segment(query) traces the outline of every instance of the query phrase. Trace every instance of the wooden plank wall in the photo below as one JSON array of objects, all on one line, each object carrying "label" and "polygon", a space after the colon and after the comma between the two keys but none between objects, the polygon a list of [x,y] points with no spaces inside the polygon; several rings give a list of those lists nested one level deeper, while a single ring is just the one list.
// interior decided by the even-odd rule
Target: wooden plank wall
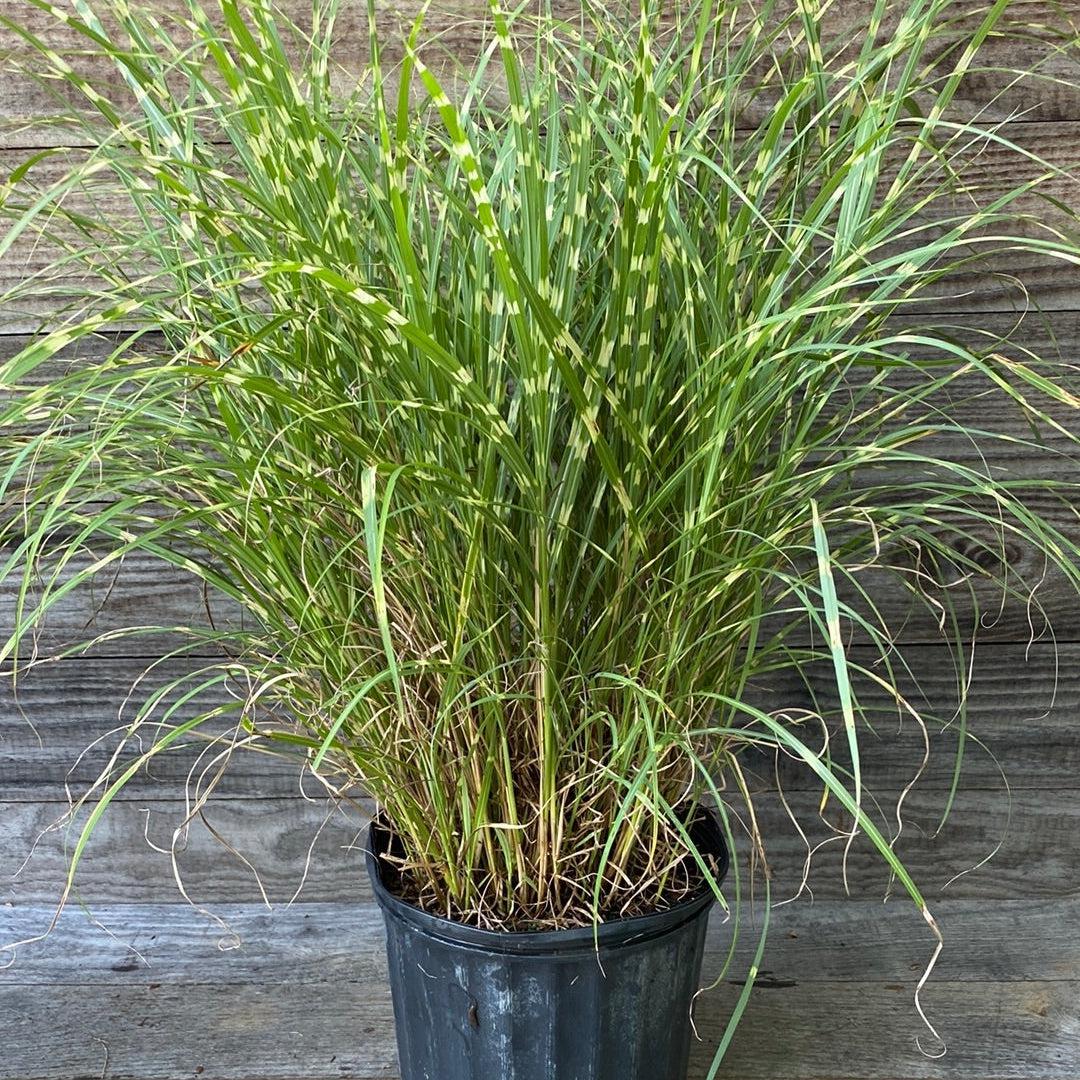
[{"label": "wooden plank wall", "polygon": [[[779,907],[762,978],[723,1075],[735,1077],[1074,1077],[1080,1075],[1080,799],[1080,606],[1060,582],[1049,579],[1039,592],[1054,634],[1015,604],[983,631],[973,670],[970,722],[988,751],[968,754],[962,790],[948,828],[935,832],[946,799],[953,734],[935,734],[934,749],[944,751],[909,798],[901,853],[931,900],[949,946],[923,1001],[951,1047],[941,1061],[921,1055],[912,993],[930,946],[922,920],[901,900],[880,904],[890,884],[865,844],[856,844],[847,867],[851,898],[844,897],[841,844],[822,849],[809,882],[815,900]],[[16,964],[0,972],[0,1077],[175,1076],[388,1078],[396,1075],[379,931],[356,848],[363,818],[351,809],[330,809],[292,767],[260,755],[238,755],[206,816],[243,861],[198,826],[176,838],[194,757],[177,754],[127,788],[100,827],[79,875],[78,897],[94,916],[70,909],[51,938],[20,950]],[[44,666],[17,687],[0,684],[0,944],[43,931],[63,878],[70,835],[50,828],[66,806],[66,787],[89,779],[106,759],[132,683],[168,648],[167,636],[104,645],[91,656]],[[939,302],[942,319],[964,333],[992,329],[1033,347],[1058,350],[1064,363],[1080,362],[1080,290],[1075,272],[1035,261],[965,281]],[[1044,158],[1064,166],[1080,160],[1080,93],[1059,80],[1010,88],[1011,74],[1045,50],[1036,31],[1026,44],[989,43],[1000,72],[972,80],[959,114],[1021,115],[1009,133]],[[50,620],[43,648],[81,634],[90,619],[101,629],[151,621],[180,622],[203,617],[204,597],[173,570],[133,556],[115,580],[65,601]],[[0,177],[37,149],[69,140],[69,130],[26,126],[55,107],[47,90],[27,79],[4,74],[0,92]],[[984,451],[1003,476],[1076,475],[1061,437],[1047,430],[1044,447],[950,445],[949,453],[968,462]],[[797,892],[805,851],[763,769],[760,814],[773,829],[774,896]],[[919,662],[911,692],[945,712],[956,694],[934,625],[915,619],[904,630]],[[867,775],[887,792],[900,790],[921,756],[921,738],[911,726],[867,747]],[[431,16],[447,50],[462,57],[475,50],[484,4],[461,0]],[[0,14],[26,23],[76,63],[82,62],[70,31],[24,0],[0,0]],[[949,406],[958,417],[1024,436],[1014,417],[980,399],[960,397]],[[702,1001],[697,1020],[706,1042],[718,1032],[739,990],[729,979]],[[10,309],[0,314],[0,358],[21,347],[42,312]],[[47,266],[47,255],[27,243],[8,253],[0,267],[0,289]],[[1075,5],[1031,0],[1013,6],[1030,25],[1061,25]],[[347,0],[341,56],[363,55],[363,3]],[[1000,154],[988,152],[979,173],[987,191],[1018,179]],[[784,771],[788,804],[810,814],[817,797],[805,777]],[[808,692],[791,681],[764,691],[772,704],[799,705]],[[832,17],[839,32],[867,8],[863,0],[837,0]],[[717,916],[712,923],[709,970],[716,971],[729,932]],[[153,666],[145,685],[159,686],[198,659]],[[1029,580],[1041,573],[1030,552],[1010,548],[1006,557]],[[0,586],[0,635],[12,624],[13,591]],[[1078,71],[1075,55],[1063,54],[1045,67],[1049,77]],[[178,903],[170,847],[176,845],[175,863],[193,905]],[[1061,526],[1080,536],[1074,507],[1058,507]],[[900,620],[905,600],[884,592],[880,603]],[[1080,198],[1074,183],[1062,181],[1055,192],[1066,203]],[[0,55],[20,48],[10,31],[0,29]],[[1021,272],[1032,291],[1026,301],[1007,272]],[[389,7],[379,8],[388,32],[400,19]],[[703,1075],[705,1051],[698,1049],[694,1075]],[[1018,321],[1026,302],[1037,312]]]}]

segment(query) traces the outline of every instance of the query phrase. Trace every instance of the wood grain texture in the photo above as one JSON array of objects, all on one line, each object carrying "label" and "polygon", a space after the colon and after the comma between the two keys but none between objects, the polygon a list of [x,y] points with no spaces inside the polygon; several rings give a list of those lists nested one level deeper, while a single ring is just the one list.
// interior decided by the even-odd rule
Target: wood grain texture
[{"label": "wood grain texture", "polygon": [[[904,804],[904,831],[895,849],[928,897],[947,886],[947,896],[963,899],[1052,899],[1076,892],[1076,837],[1080,824],[1080,802],[1073,791],[1013,791],[965,790],[959,794],[946,827],[935,833],[945,807],[945,792],[914,790]],[[315,902],[363,898],[367,895],[359,846],[365,818],[360,809],[339,809],[331,814],[324,803],[277,797],[212,801],[204,815],[221,842],[196,820],[176,855],[179,872],[192,900],[203,905],[258,902],[261,898],[255,871],[272,903],[287,903],[303,883],[302,898]],[[116,802],[100,820],[77,872],[77,894],[88,903],[157,903],[175,900],[178,892],[169,855],[150,847],[167,848],[188,814],[183,802],[175,798]],[[830,801],[819,823],[816,818],[820,795],[813,790],[789,791],[785,800],[805,828],[806,840],[798,836],[777,796],[763,793],[754,800],[773,875],[774,898],[793,896],[799,891],[808,843],[817,846],[807,883],[815,899],[843,898],[844,833],[850,822]],[[64,806],[56,803],[0,802],[0,902],[51,903],[58,899],[78,830],[54,828]],[[866,839],[861,836],[852,844],[846,868],[850,895],[862,899],[884,898],[890,886],[887,868]],[[892,803],[882,800],[879,824],[889,832],[895,829]],[[746,843],[739,837],[739,857],[746,855]],[[868,798],[867,812],[879,816]]]},{"label": "wood grain texture", "polygon": [[[151,555],[136,551],[100,570],[93,578],[59,597],[49,608],[35,635],[36,640],[25,645],[21,654],[24,660],[34,655],[52,656],[70,645],[101,637],[91,652],[96,656],[120,655],[158,657],[184,646],[203,656],[215,653],[214,647],[194,641],[181,628],[222,629],[241,626],[242,614],[232,602],[216,593],[206,592],[193,574]],[[0,636],[5,638],[15,630],[18,616],[17,601],[22,579],[11,575],[0,583]],[[91,565],[109,551],[107,546],[73,557],[61,580]],[[28,595],[28,604],[39,594],[33,589]]]},{"label": "wood grain texture", "polygon": [[[990,38],[980,53],[979,71],[968,74],[950,115],[967,118],[979,112],[991,120],[1023,115],[1029,120],[1059,121],[1080,118],[1080,91],[1076,86],[1077,63],[1067,41],[1076,34],[1067,7],[1050,0],[1028,0],[1009,11],[999,28],[1007,33]],[[18,36],[5,27],[0,28],[0,56],[6,55],[12,69],[0,107],[0,130],[8,146],[69,144],[76,132],[63,128],[27,127],[37,119],[57,114],[56,86],[44,85],[18,70],[30,53]],[[478,54],[491,29],[486,0],[441,0],[429,8],[425,25],[427,61],[450,74],[454,62],[467,62]],[[0,12],[36,34],[94,83],[116,86],[118,78],[109,66],[86,56],[81,36],[56,19],[17,0],[0,0]],[[365,3],[346,0],[337,24],[336,55],[340,68],[336,78],[342,89],[350,89],[361,75],[368,52]],[[401,42],[420,7],[418,0],[380,0],[376,7],[385,63],[392,65],[401,57]],[[867,18],[864,0],[840,0],[830,6],[820,28],[825,44],[861,41]],[[310,26],[310,4],[302,0],[286,0],[279,7],[286,17]],[[949,11],[957,31],[972,30],[980,9],[973,7],[971,13]],[[553,5],[557,14],[573,20],[582,10],[576,0],[559,0]],[[957,57],[940,48],[930,57],[946,76]],[[770,103],[765,97],[747,112],[753,117],[762,115]],[[1036,69],[1040,77],[1018,82],[1018,74]],[[170,2],[154,4],[156,10],[175,10],[179,5]],[[789,0],[774,7],[779,14],[791,10]],[[77,99],[66,99],[68,108],[83,106]]]},{"label": "wood grain texture", "polygon": [[[251,907],[221,909],[227,931],[181,905],[112,905],[94,909],[96,924],[77,911],[68,911],[50,938],[23,947],[0,981],[0,999],[11,1037],[0,1071],[3,1078],[99,1076],[107,1047],[109,1077],[207,1076],[233,1078],[395,1077],[393,1031],[386,984],[381,916],[371,903],[301,904],[271,913]],[[1047,903],[945,901],[936,910],[949,945],[923,1000],[951,1046],[944,1064],[927,1062],[911,1044],[919,1029],[911,998],[928,953],[925,927],[910,905],[835,901],[776,908],[759,980],[722,1077],[830,1077],[840,1057],[847,1077],[1067,1077],[1076,1049],[1078,908],[1075,900]],[[725,981],[699,999],[694,1014],[702,1040],[695,1050],[691,1078],[698,1080],[734,1000],[753,945],[751,931],[739,948]],[[0,909],[0,941],[37,934],[49,912],[32,907]],[[713,913],[702,976],[707,984],[719,973],[730,939],[730,927]],[[50,1043],[49,1065],[34,1057],[35,1034],[60,1007],[66,1022]],[[875,1039],[859,1039],[857,1030],[873,1026]],[[197,1009],[199,1040],[189,1035]]]},{"label": "wood grain texture", "polygon": [[[52,920],[53,908],[42,905],[0,906],[0,947],[25,940],[3,959],[15,958],[0,978],[1,985],[135,988],[164,982],[173,987],[215,985],[287,985],[294,988],[387,981],[381,914],[373,902],[302,902],[268,911],[263,905],[215,905],[218,923],[183,903],[94,905],[89,911],[68,907],[51,933],[39,939]],[[897,982],[912,985],[925,966],[930,935],[913,905],[898,897],[894,901],[823,900],[775,907],[760,976],[765,984],[787,981],[824,983]],[[935,972],[935,982],[1069,982],[1080,966],[1080,899],[1034,901],[938,900],[932,907],[947,944]],[[706,972],[718,971],[731,944],[732,927],[719,910],[712,914],[706,945]],[[758,909],[735,943],[732,978],[746,970],[757,944]]]},{"label": "wood grain texture", "polygon": [[[7,1080],[64,1080],[95,1077],[171,1080],[183,1075],[235,1080],[320,1080],[334,1076],[351,1080],[390,1080],[397,1076],[390,1002],[384,986],[348,980],[319,991],[282,985],[173,987],[165,983],[87,993],[87,987],[0,986],[0,1006],[5,1016],[6,1050],[0,1073]],[[757,989],[719,1075],[744,1080],[813,1080],[840,1075],[868,1080],[954,1080],[959,1076],[986,1080],[1074,1080],[1080,1045],[1077,1003],[1080,982],[934,983],[926,990],[923,1001],[950,1041],[951,1052],[941,1060],[929,1060],[914,1043],[924,1033],[906,983],[795,984],[778,983]],[[738,994],[738,986],[725,985],[699,999],[694,1017],[701,1040],[692,1051],[691,1080],[703,1080],[710,1055]],[[51,1030],[47,1055],[39,1051],[44,1026]]]},{"label": "wood grain texture", "polygon": [[[65,781],[76,795],[97,778],[123,737],[122,729],[130,720],[134,701],[202,668],[206,661],[174,660],[146,669],[150,661],[112,658],[97,660],[69,660],[39,667],[13,685],[0,682],[0,791],[8,801],[37,802],[63,800]],[[965,790],[1000,791],[1002,766],[1012,788],[1075,793],[1080,787],[1080,729],[1074,721],[1080,709],[1080,645],[998,646],[976,653],[967,711],[968,729],[986,748],[968,743],[960,781]],[[960,726],[953,719],[957,696],[954,677],[935,646],[919,646],[907,650],[913,673],[900,684],[906,700],[927,716],[936,715],[942,722],[929,728],[930,762],[918,783],[926,791],[947,791],[951,784]],[[889,794],[918,771],[924,748],[922,733],[910,716],[905,721],[876,684],[864,678],[854,683],[876,729],[861,736],[862,777],[870,790]],[[214,799],[291,797],[300,791],[302,762],[241,750],[233,754]],[[159,757],[131,780],[118,797],[123,800],[159,799],[179,796],[201,760],[206,766],[228,744],[197,740]],[[800,674],[790,673],[756,689],[753,701],[770,711],[836,707],[832,666],[822,662]],[[818,790],[819,784],[804,770],[785,760],[779,773],[785,790]],[[772,758],[746,759],[763,789],[775,782]],[[206,690],[191,705],[204,709],[229,699],[228,690]],[[212,723],[207,735],[227,735],[225,723]],[[120,762],[133,760],[140,748],[132,741]],[[178,689],[161,700],[165,709],[184,691]],[[850,660],[861,661],[864,650],[853,649]],[[844,742],[837,732],[834,747]]]},{"label": "wood grain texture", "polygon": [[[1079,151],[1080,123],[1052,124],[1013,125],[1006,133],[1035,158],[1027,160],[995,143],[954,163],[970,184],[972,194],[984,206],[1004,192],[1035,178],[1049,165],[1066,173],[1041,186],[1043,197],[1028,193],[1011,205],[1016,214],[1034,215],[1042,224],[1075,229],[1060,207],[1076,208],[1080,201]],[[1032,307],[1047,311],[1076,310],[1080,305],[1075,276],[1070,265],[1048,256],[1010,252],[990,257],[926,291],[929,308],[947,312],[1016,312]],[[84,274],[58,255],[58,250],[27,232],[16,240],[0,265],[0,291],[7,292],[33,280],[36,290],[45,285],[54,291],[54,299],[26,293],[13,293],[0,314],[0,333],[15,334],[37,331],[43,315],[62,303],[68,303],[86,286]],[[98,178],[93,205],[83,195],[69,195],[65,204],[99,218],[132,213],[125,199]],[[47,156],[30,171],[29,178],[43,191],[59,180],[77,158],[79,151]],[[0,149],[0,175],[6,174],[32,155],[30,150]],[[963,208],[937,202],[928,221]],[[930,177],[924,186],[927,191],[942,178]],[[1020,230],[1036,236],[1040,228]]]},{"label": "wood grain texture", "polygon": [[[177,869],[191,899],[197,903],[261,902],[263,895],[274,904],[287,903],[302,887],[305,900],[322,901],[367,896],[360,847],[366,816],[358,809],[333,809],[312,792],[312,800],[281,798],[218,801],[177,840]],[[107,900],[137,903],[176,900],[177,887],[169,851],[191,810],[175,797],[164,800],[125,801],[113,804],[101,820],[83,858],[76,883],[77,897],[90,903]],[[70,853],[81,828],[57,827],[65,808],[59,803],[0,804],[0,884],[0,901],[56,903],[66,877]]]},{"label": "wood grain texture", "polygon": [[[1006,536],[1002,544],[995,526],[987,522],[973,525],[958,533],[953,524],[940,533],[956,552],[984,563],[997,578],[1008,568],[1008,592],[992,579],[961,580],[941,589],[924,578],[923,591],[932,597],[933,608],[911,592],[910,566],[901,575],[873,566],[858,574],[859,591],[845,582],[840,594],[856,609],[871,615],[866,597],[872,598],[878,620],[898,643],[944,644],[940,623],[947,605],[955,612],[957,624],[966,635],[976,633],[980,642],[1076,641],[1080,636],[1080,597],[1062,571],[1050,568],[1035,547]],[[197,580],[187,571],[146,552],[134,551],[56,599],[37,628],[35,641],[24,646],[22,658],[54,656],[75,644],[97,639],[89,655],[156,657],[185,645],[197,655],[212,655],[214,648],[180,632],[179,628],[242,627],[243,614],[236,605],[216,594],[205,594]],[[1080,546],[1080,516],[1071,504],[1040,493],[1026,500],[1073,544]],[[15,630],[20,578],[11,574],[0,583],[0,640]],[[94,560],[89,554],[73,558],[59,576],[60,583]],[[797,630],[792,640],[808,640],[809,625],[805,631]],[[950,582],[943,572],[938,576],[941,585]]]}]

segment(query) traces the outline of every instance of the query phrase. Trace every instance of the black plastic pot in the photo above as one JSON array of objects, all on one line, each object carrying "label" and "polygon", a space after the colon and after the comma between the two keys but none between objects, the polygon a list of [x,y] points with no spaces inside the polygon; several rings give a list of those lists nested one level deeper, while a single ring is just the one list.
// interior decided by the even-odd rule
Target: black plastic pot
[{"label": "black plastic pot", "polygon": [[[685,1080],[690,1044],[690,1010],[699,982],[706,927],[713,897],[708,890],[664,912],[601,924],[594,939],[594,928],[512,933],[486,931],[431,915],[393,895],[393,868],[378,857],[393,842],[387,830],[376,822],[369,831],[366,859],[375,894],[385,916],[389,967],[402,1080]],[[714,854],[722,877],[729,859],[721,831],[712,815],[703,811],[691,828],[697,842]]]}]

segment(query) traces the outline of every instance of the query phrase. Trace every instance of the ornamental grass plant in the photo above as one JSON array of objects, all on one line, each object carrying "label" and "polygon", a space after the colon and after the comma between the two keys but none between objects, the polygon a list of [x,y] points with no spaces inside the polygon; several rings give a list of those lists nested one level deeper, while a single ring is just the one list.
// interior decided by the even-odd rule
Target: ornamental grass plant
[{"label": "ornamental grass plant", "polygon": [[[859,746],[872,722],[865,687],[917,727],[964,720],[917,709],[901,688],[918,669],[882,599],[881,577],[931,613],[964,676],[972,642],[953,601],[995,591],[1038,607],[1036,588],[1002,569],[1003,544],[1029,544],[1075,588],[1079,551],[1051,511],[1078,494],[1069,479],[1015,479],[948,451],[959,443],[1039,446],[1038,428],[1075,442],[1059,415],[1078,406],[1074,370],[987,331],[961,336],[932,310],[977,274],[1042,259],[1075,276],[1080,260],[1074,214],[1055,194],[1072,174],[1019,145],[990,102],[974,119],[955,106],[989,39],[1008,32],[1008,2],[961,13],[947,0],[867,3],[856,35],[827,36],[836,4],[689,0],[677,9],[488,10],[479,58],[450,70],[416,18],[390,65],[372,6],[367,61],[335,55],[336,2],[317,0],[301,27],[264,2],[184,0],[164,10],[118,0],[29,1],[112,62],[117,78],[100,85],[28,28],[12,23],[66,103],[56,119],[89,147],[59,179],[39,180],[53,154],[30,155],[4,188],[5,252],[32,237],[58,251],[56,262],[3,299],[9,310],[37,295],[62,312],[0,370],[0,574],[17,584],[17,615],[0,657],[21,672],[36,663],[34,631],[66,596],[141,551],[172,564],[244,612],[236,626],[184,626],[181,652],[221,654],[141,699],[110,765],[82,796],[71,873],[108,802],[154,757],[205,739],[190,801],[196,813],[232,754],[249,745],[294,756],[333,792],[370,794],[400,839],[411,899],[429,910],[491,929],[563,928],[657,909],[712,878],[684,825],[699,801],[716,805],[733,848],[768,857],[748,772],[764,753],[796,759],[847,819],[838,840],[862,831],[937,933],[920,891],[894,849],[901,819],[864,789]],[[753,686],[829,666],[836,699],[815,710],[763,706]],[[997,397],[1031,425],[1031,439],[973,427],[940,406],[951,392]],[[61,363],[65,350],[92,336],[110,343],[100,361]],[[979,173],[980,154],[1013,159],[1020,182]],[[736,874],[722,901],[738,917],[748,880]],[[211,688],[228,691],[206,710],[194,704]]]}]

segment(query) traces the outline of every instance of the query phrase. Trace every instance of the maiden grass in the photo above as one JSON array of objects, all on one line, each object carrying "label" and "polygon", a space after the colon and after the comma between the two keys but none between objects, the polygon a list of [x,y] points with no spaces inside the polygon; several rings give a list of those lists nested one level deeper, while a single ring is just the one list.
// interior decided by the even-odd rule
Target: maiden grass
[{"label": "maiden grass", "polygon": [[[23,27],[42,64],[92,111],[80,120],[93,151],[52,187],[40,188],[34,159],[8,189],[9,240],[38,233],[97,283],[65,321],[1,367],[4,574],[20,583],[17,625],[0,654],[25,666],[32,631],[66,593],[138,550],[174,563],[244,609],[243,629],[187,627],[192,652],[212,641],[225,654],[169,691],[225,682],[241,691],[211,712],[146,698],[127,736],[147,741],[85,794],[96,806],[74,852],[136,766],[231,715],[238,742],[299,752],[334,791],[358,783],[380,803],[402,839],[415,896],[430,909],[492,928],[567,926],[649,909],[680,894],[698,861],[680,816],[700,799],[717,798],[732,842],[744,825],[759,846],[747,757],[762,750],[801,760],[871,841],[933,926],[919,891],[893,850],[896,826],[863,791],[858,741],[871,719],[858,687],[882,689],[911,723],[928,722],[899,690],[910,664],[861,571],[885,569],[936,615],[963,670],[967,633],[928,566],[1035,600],[999,567],[1003,540],[1029,542],[1076,586],[1078,549],[1038,507],[1076,497],[1072,482],[1006,479],[940,454],[943,434],[986,447],[1002,435],[966,427],[933,407],[973,379],[1038,427],[1078,401],[1060,364],[987,335],[963,344],[927,312],[957,272],[1041,257],[1074,274],[1080,255],[1068,210],[1031,208],[1063,171],[1016,144],[1006,126],[958,119],[954,100],[1010,5],[995,2],[960,28],[946,0],[869,3],[860,36],[837,47],[824,40],[829,3],[787,4],[692,0],[674,16],[584,9],[579,22],[491,10],[491,43],[451,88],[422,59],[420,18],[397,66],[383,66],[372,9],[369,61],[355,93],[343,93],[332,46],[337,4],[317,1],[303,33],[264,3],[185,1],[169,16],[115,0],[75,0],[72,11],[29,0],[61,18],[123,77],[106,95]],[[749,685],[825,662],[835,673],[836,707],[764,712]],[[984,194],[969,169],[987,147],[1011,157],[1031,179]],[[62,346],[119,331],[108,358],[41,380]],[[75,201],[119,192],[125,209],[98,215]]]}]

